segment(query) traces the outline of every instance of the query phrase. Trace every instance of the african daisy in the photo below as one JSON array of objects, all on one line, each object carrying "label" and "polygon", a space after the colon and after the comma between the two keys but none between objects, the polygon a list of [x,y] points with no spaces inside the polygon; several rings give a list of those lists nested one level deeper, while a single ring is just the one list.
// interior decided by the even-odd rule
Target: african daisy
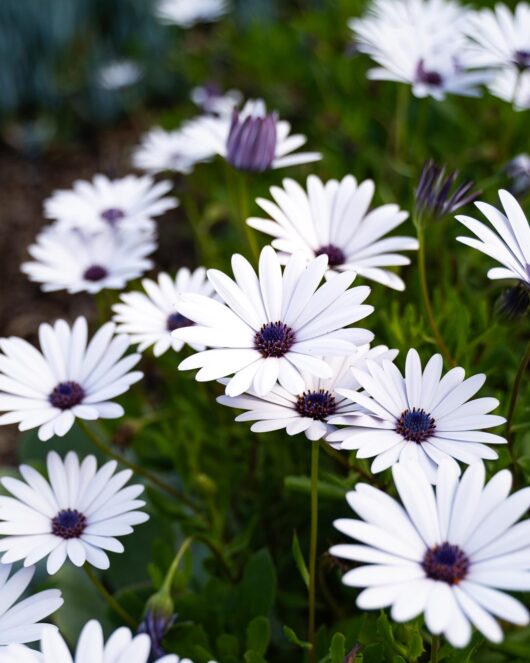
[{"label": "african daisy", "polygon": [[156,16],[164,23],[177,25],[184,28],[189,28],[200,22],[214,22],[219,20],[229,9],[229,4],[227,0],[159,0],[156,9]]}]

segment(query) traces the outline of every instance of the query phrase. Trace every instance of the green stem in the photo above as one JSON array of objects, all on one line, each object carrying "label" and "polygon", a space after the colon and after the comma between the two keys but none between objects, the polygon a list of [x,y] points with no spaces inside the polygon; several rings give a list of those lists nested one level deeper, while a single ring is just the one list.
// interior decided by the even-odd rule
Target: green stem
[{"label": "green stem", "polygon": [[234,201],[235,213],[234,217],[236,229],[239,234],[242,226],[254,260],[257,261],[259,257],[259,247],[253,229],[245,222],[249,216],[248,193],[246,173],[232,168],[227,164],[226,169],[227,179]]},{"label": "green stem", "polygon": [[185,495],[139,465],[129,460],[117,453],[109,446],[102,441],[83,420],[78,420],[78,424],[85,434],[91,441],[101,452],[125,466],[131,469],[136,474],[142,476],[150,482],[173,497],[181,501],[195,511],[197,508],[193,501]]},{"label": "green stem", "polygon": [[418,256],[418,270],[423,301],[429,324],[438,346],[443,356],[450,366],[454,367],[456,363],[448,349],[442,337],[436,322],[431,303],[428,285],[426,267],[425,238],[425,234],[423,229],[420,224],[418,228],[418,239],[419,243]]},{"label": "green stem", "polygon": [[431,641],[431,650],[430,663],[438,663],[438,656],[440,645],[440,636],[436,635],[433,635]]},{"label": "green stem", "polygon": [[410,95],[410,91],[409,86],[403,84],[398,86],[397,95],[396,110],[394,130],[394,155],[396,159],[400,158],[402,149],[406,139],[408,124],[408,114]]},{"label": "green stem", "polygon": [[110,607],[123,621],[134,629],[137,627],[137,623],[126,610],[122,607],[105,587],[101,581],[89,565],[86,562],[83,567],[87,576]]},{"label": "green stem", "polygon": [[166,575],[160,591],[162,593],[166,593],[170,596],[174,576],[184,555],[192,543],[194,538],[193,536],[189,536],[183,541]]},{"label": "green stem", "polygon": [[505,429],[505,435],[508,442],[508,448],[515,471],[515,457],[512,442],[512,425],[521,386],[525,371],[530,361],[530,343],[529,343],[518,367],[511,394]]},{"label": "green stem", "polygon": [[318,525],[318,477],[320,441],[312,442],[311,457],[311,507],[310,540],[309,575],[309,630],[308,639],[311,645],[309,657],[311,663],[316,663],[315,634],[315,614],[316,592],[316,571],[317,549]]},{"label": "green stem", "polygon": [[188,219],[192,232],[195,246],[198,256],[203,264],[209,265],[213,263],[212,258],[211,246],[207,234],[202,227],[200,212],[198,208],[197,203],[193,195],[180,195],[182,206]]}]

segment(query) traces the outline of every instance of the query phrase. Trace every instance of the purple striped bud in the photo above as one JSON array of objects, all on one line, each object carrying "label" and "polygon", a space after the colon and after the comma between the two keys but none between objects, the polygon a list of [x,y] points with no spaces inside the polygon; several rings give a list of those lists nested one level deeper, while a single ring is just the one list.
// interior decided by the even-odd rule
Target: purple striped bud
[{"label": "purple striped bud", "polygon": [[276,113],[271,113],[258,117],[250,115],[242,119],[238,111],[233,111],[232,120],[227,142],[227,160],[234,167],[239,170],[255,172],[263,172],[270,168],[275,157],[277,137],[277,126],[278,117]]}]

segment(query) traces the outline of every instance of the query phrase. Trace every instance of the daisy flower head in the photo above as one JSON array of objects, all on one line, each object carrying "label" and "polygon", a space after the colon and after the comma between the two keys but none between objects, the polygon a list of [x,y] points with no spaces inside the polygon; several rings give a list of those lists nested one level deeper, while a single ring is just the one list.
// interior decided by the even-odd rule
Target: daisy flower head
[{"label": "daisy flower head", "polygon": [[212,349],[199,352],[185,359],[179,366],[181,370],[200,369],[195,378],[200,381],[216,380],[232,375],[226,386],[226,395],[237,396],[251,388],[261,397],[269,393],[277,382],[290,393],[301,394],[306,385],[302,372],[322,378],[333,378],[333,369],[321,356],[350,354],[357,347],[373,340],[373,333],[363,329],[346,327],[366,317],[373,311],[373,307],[362,304],[371,290],[366,286],[351,287],[355,274],[346,272],[319,286],[327,269],[327,256],[322,255],[308,263],[302,255],[294,253],[283,270],[276,252],[269,246],[261,251],[258,274],[242,255],[234,255],[231,262],[235,280],[217,270],[208,270],[208,277],[221,301],[195,294],[181,294],[176,311],[197,324],[173,331],[174,337],[187,343],[201,344]]},{"label": "daisy flower head", "polygon": [[168,131],[159,127],[155,127],[141,137],[140,145],[133,152],[132,161],[135,168],[152,173],[171,171],[187,174],[191,172],[196,164],[208,161],[215,156],[214,141],[210,128],[204,126],[204,118],[200,117],[183,124],[179,129]]},{"label": "daisy flower head", "polygon": [[229,2],[226,0],[159,0],[156,9],[156,14],[162,23],[169,25],[177,25],[183,28],[189,28],[198,23],[205,22],[216,22],[229,11]]},{"label": "daisy flower head", "polygon": [[114,335],[115,325],[111,323],[104,324],[88,343],[88,322],[81,316],[71,326],[63,320],[56,321],[53,326],[45,322],[39,326],[40,351],[21,338],[13,337],[0,339],[0,411],[6,412],[0,418],[0,425],[17,423],[21,431],[38,428],[38,436],[43,442],[55,435],[63,436],[70,430],[76,418],[90,420],[121,417],[124,413],[123,407],[112,400],[127,391],[131,385],[141,379],[143,373],[131,370],[140,360],[140,354],[124,355],[129,346],[129,339],[124,335]]},{"label": "daisy flower head", "polygon": [[193,88],[191,92],[191,99],[203,112],[221,116],[230,116],[233,110],[241,103],[243,96],[239,90],[233,89],[223,92],[219,85],[215,83],[211,83]]},{"label": "daisy flower head", "polygon": [[234,397],[223,395],[217,398],[218,403],[246,411],[236,417],[236,421],[252,421],[251,431],[256,433],[285,429],[288,435],[303,433],[310,441],[318,440],[337,429],[328,422],[333,415],[344,415],[358,411],[359,407],[337,392],[336,388],[346,388],[354,390],[360,387],[352,372],[352,367],[362,367],[368,359],[379,363],[385,359],[392,361],[399,352],[395,350],[390,350],[385,346],[370,347],[366,345],[358,348],[350,355],[341,357],[333,356],[324,359],[333,369],[333,377],[324,379],[308,374],[303,374],[304,390],[298,394],[292,394],[278,384],[265,396],[260,397],[251,389],[242,395]]},{"label": "daisy flower head", "polygon": [[530,69],[530,4],[526,2],[519,2],[513,11],[507,5],[499,3],[493,8],[481,9],[470,13],[466,31],[472,44],[468,49],[471,57],[478,66],[512,69],[522,71]]},{"label": "daisy flower head", "polygon": [[344,450],[357,450],[357,458],[375,458],[370,469],[375,473],[384,470],[399,461],[414,460],[420,463],[430,481],[435,481],[437,467],[445,458],[459,471],[457,460],[470,465],[478,459],[497,459],[497,453],[486,444],[504,444],[506,439],[483,430],[504,423],[504,417],[488,414],[499,405],[498,399],[486,397],[470,400],[485,382],[485,375],[478,374],[465,379],[465,371],[459,367],[453,368],[442,378],[443,365],[441,355],[432,356],[423,370],[417,350],[411,349],[407,355],[404,377],[392,361],[383,361],[382,366],[367,360],[365,370],[353,369],[354,376],[365,391],[338,390],[340,394],[361,406],[367,414],[332,417],[331,423],[347,426],[329,435],[329,442],[342,442],[340,448]]},{"label": "daisy flower head", "polygon": [[306,143],[306,137],[300,134],[290,134],[290,123],[284,120],[280,120],[276,112],[268,112],[263,100],[248,100],[240,111],[234,110],[232,115],[218,118],[208,117],[201,118],[203,125],[211,134],[215,151],[238,170],[257,172],[317,161],[323,157],[319,152],[293,152]]},{"label": "daisy flower head", "polygon": [[353,271],[361,276],[398,290],[404,290],[405,285],[401,278],[385,267],[410,264],[410,259],[396,252],[404,250],[417,250],[419,241],[412,237],[383,237],[389,232],[404,222],[408,217],[408,213],[400,210],[397,205],[389,204],[369,210],[374,192],[374,184],[370,179],[359,183],[350,174],[340,181],[332,179],[324,183],[316,176],[310,175],[305,189],[292,179],[284,179],[282,188],[275,186],[270,189],[273,201],[261,198],[256,201],[271,219],[251,218],[247,220],[248,225],[274,237],[271,245],[279,251],[280,259],[285,262],[292,253],[299,251],[303,253],[308,261],[321,254],[328,255],[328,266],[327,277],[345,271]]},{"label": "daisy flower head", "polygon": [[488,279],[515,279],[521,282],[526,287],[530,287],[530,228],[529,223],[519,203],[509,191],[499,190],[499,196],[503,211],[487,203],[477,201],[475,205],[486,218],[493,228],[471,217],[461,215],[456,217],[458,221],[477,237],[458,236],[457,240],[489,256],[502,265],[501,267],[493,267],[487,272]]},{"label": "daisy flower head", "polygon": [[60,591],[55,589],[46,590],[29,596],[20,601],[18,601],[28,587],[35,573],[35,567],[31,567],[20,569],[11,575],[12,568],[11,564],[0,564],[0,655],[5,651],[6,646],[14,643],[21,644],[39,640],[46,629],[55,630],[55,626],[40,621],[52,614],[62,606],[63,600]]},{"label": "daisy flower head", "polygon": [[111,180],[104,175],[98,174],[91,181],[77,180],[71,189],[55,191],[44,203],[44,213],[47,218],[56,220],[61,228],[76,228],[86,231],[98,231],[110,228],[132,230],[144,229],[153,230],[153,218],[178,206],[177,198],[165,195],[172,189],[172,183],[168,180],[155,183],[152,177],[131,175],[118,179]]},{"label": "daisy flower head", "polygon": [[[90,663],[136,663],[148,663],[150,652],[150,640],[146,634],[133,635],[129,629],[124,627],[115,630],[105,643],[102,625],[96,620],[91,620],[83,627],[77,643],[74,655],[72,656],[65,641],[58,631],[46,633],[42,638],[40,653],[25,647],[12,646],[0,654],[0,663],[82,663],[90,661]],[[188,659],[182,659],[175,655],[169,655],[156,659],[156,663],[193,663]]]},{"label": "daisy flower head", "polygon": [[509,495],[513,477],[506,469],[498,473],[486,484],[484,465],[480,462],[473,463],[459,479],[451,464],[442,463],[438,471],[436,490],[431,486],[418,464],[411,462],[393,466],[393,478],[402,504],[380,490],[366,484],[357,484],[356,489],[347,494],[347,501],[361,519],[338,519],[334,524],[339,531],[359,543],[334,545],[330,551],[332,555],[365,564],[347,572],[342,579],[345,585],[363,589],[357,598],[357,605],[363,610],[390,608],[391,619],[404,623],[423,613],[427,628],[434,634],[443,634],[453,647],[464,647],[470,642],[473,625],[489,640],[499,643],[503,638],[501,627],[495,618],[521,626],[529,623],[529,612],[520,602],[502,590],[530,591],[530,565],[527,552],[530,545],[529,521],[517,522],[530,506],[530,487]]},{"label": "daisy flower head", "polygon": [[491,94],[511,104],[516,112],[524,111],[530,109],[530,69],[520,72],[514,69],[507,69],[498,73],[490,83],[488,87]]},{"label": "daisy flower head", "polygon": [[[213,293],[213,287],[206,277],[206,271],[202,266],[192,272],[185,267],[178,270],[176,276],[172,277],[166,273],[160,273],[156,282],[150,279],[144,279],[142,283],[145,293],[135,291],[121,294],[121,302],[113,306],[114,320],[117,324],[117,332],[127,334],[133,344],[138,344],[138,350],[142,352],[152,345],[155,357],[161,356],[170,348],[178,352],[182,349],[184,342],[172,337],[173,330],[195,324],[176,311],[175,305],[180,293],[190,292],[210,297]],[[196,350],[205,349],[200,345],[191,345]]]},{"label": "daisy flower head", "polygon": [[42,291],[47,292],[65,290],[72,295],[81,292],[94,294],[104,289],[123,289],[128,281],[139,277],[154,266],[149,256],[157,249],[157,243],[153,233],[134,231],[105,229],[97,232],[86,232],[73,228],[63,228],[54,225],[46,228],[38,236],[35,243],[28,248],[28,252],[34,260],[23,263],[21,269],[32,281],[41,284]]},{"label": "daisy flower head", "polygon": [[479,96],[481,92],[479,86],[488,81],[492,75],[488,71],[471,69],[465,58],[465,38],[463,27],[467,19],[467,12],[457,3],[435,0],[403,0],[375,2],[371,12],[363,18],[351,20],[349,24],[354,33],[358,50],[369,55],[379,66],[367,72],[371,80],[385,80],[405,83],[411,85],[413,94],[417,97],[431,96],[437,100],[443,100],[447,94],[470,96]]},{"label": "daisy flower head", "polygon": [[8,476],[1,479],[2,486],[14,497],[0,495],[0,548],[3,564],[24,560],[24,566],[30,566],[47,556],[47,572],[54,575],[67,559],[80,568],[85,562],[99,569],[109,569],[110,562],[106,551],[121,553],[124,548],[116,537],[133,533],[133,526],[146,522],[150,517],[139,509],[146,503],[136,498],[145,490],[142,484],[124,486],[133,474],[129,469],[116,473],[117,461],[109,461],[98,470],[96,458],[88,455],[81,462],[75,452],[70,451],[63,461],[55,451],[47,454],[48,481],[31,466],[23,465],[19,467],[23,481]]}]

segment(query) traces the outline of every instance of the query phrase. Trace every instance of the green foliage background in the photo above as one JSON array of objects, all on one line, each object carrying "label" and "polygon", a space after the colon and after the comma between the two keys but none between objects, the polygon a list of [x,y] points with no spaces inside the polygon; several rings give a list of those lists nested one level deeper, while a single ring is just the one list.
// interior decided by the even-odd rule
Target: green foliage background
[{"label": "green foliage background", "polygon": [[[394,202],[411,211],[415,184],[423,161],[431,157],[477,181],[485,200],[496,203],[496,188],[507,185],[501,168],[513,155],[528,149],[528,113],[515,113],[509,105],[487,95],[481,99],[450,98],[442,103],[413,99],[397,84],[367,82],[368,59],[349,54],[350,35],[345,21],[363,11],[364,3],[354,0],[240,2],[233,16],[217,24],[184,31],[155,25],[147,16],[145,3],[81,2],[92,19],[81,28],[73,16],[61,39],[49,41],[41,84],[3,103],[4,128],[14,121],[53,120],[54,130],[46,138],[58,147],[103,124],[132,117],[145,129],[157,122],[171,129],[196,112],[188,98],[190,87],[215,78],[226,88],[237,87],[248,97],[261,96],[308,137],[308,146],[325,154],[321,163],[248,177],[242,203],[237,201],[235,176],[219,161],[197,167],[192,175],[174,180],[183,207],[161,221],[161,268],[204,265],[227,269],[233,251],[250,255],[243,228],[242,212],[258,213],[254,199],[288,176],[302,182],[308,174],[339,178],[348,173],[376,180],[376,204]],[[198,537],[175,579],[173,591],[178,620],[166,639],[167,649],[202,663],[213,658],[221,663],[284,663],[304,660],[307,614],[304,568],[309,542],[309,443],[303,435],[292,438],[283,433],[253,435],[246,424],[233,423],[234,412],[216,404],[219,385],[195,383],[192,375],[177,372],[178,357],[172,352],[156,361],[148,351],[141,362],[146,378],[121,399],[127,413],[121,421],[95,425],[94,432],[121,445],[123,453],[165,478],[193,501],[194,509],[146,486],[151,520],[124,541],[126,553],[113,556],[111,568],[101,579],[134,618],[140,620],[148,597],[159,588],[181,541],[190,534]],[[487,373],[483,394],[500,398],[499,414],[506,413],[514,375],[528,340],[528,321],[508,322],[495,309],[504,284],[486,280],[490,259],[456,242],[458,223],[449,218],[426,228],[428,274],[437,320],[448,347],[467,373]],[[404,625],[391,624],[384,613],[361,614],[355,607],[355,592],[339,583],[346,567],[325,551],[340,538],[331,521],[350,514],[343,495],[369,472],[369,465],[345,454],[322,456],[319,495],[317,644],[320,663],[340,663],[358,643],[363,646],[355,661],[423,661],[429,640],[420,620]],[[402,368],[407,348],[416,347],[424,360],[437,351],[422,308],[414,255],[411,267],[401,270],[408,287],[402,294],[374,284],[369,300],[376,312],[365,321],[379,342],[401,350],[396,363]],[[67,565],[53,580],[40,573],[41,586],[60,586],[66,599],[56,621],[72,643],[86,619],[97,616],[109,630],[120,623],[80,570]],[[91,57],[105,48],[122,56],[135,56],[150,72],[132,104],[100,102],[90,94]],[[530,659],[530,630],[506,626],[506,642],[494,646],[476,635],[468,648],[458,653],[444,645],[439,660],[497,663]],[[79,429],[63,438],[43,445],[32,432],[20,437],[19,458],[43,469],[47,451],[95,451]],[[518,485],[527,484],[530,473],[529,379],[524,382],[516,417],[515,447]],[[42,16],[34,9],[26,28],[43,32]],[[487,463],[490,473],[511,464],[505,449],[496,463]],[[32,2],[3,3],[0,14],[15,13]],[[98,298],[102,320],[109,316],[112,295]],[[388,471],[373,480],[392,491]],[[53,0],[49,6],[65,11],[70,3]],[[398,230],[415,233],[411,221]],[[66,53],[79,53],[78,61],[67,60]]]}]

